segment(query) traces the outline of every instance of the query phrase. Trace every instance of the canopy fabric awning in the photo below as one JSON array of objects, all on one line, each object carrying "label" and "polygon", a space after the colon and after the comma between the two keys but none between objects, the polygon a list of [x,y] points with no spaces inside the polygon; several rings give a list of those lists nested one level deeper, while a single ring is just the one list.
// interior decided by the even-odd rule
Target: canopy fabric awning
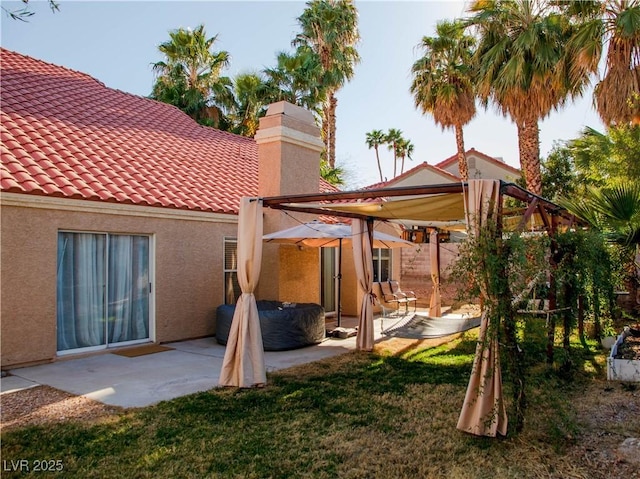
[{"label": "canopy fabric awning", "polygon": [[[263,198],[265,207],[332,216],[386,221],[406,225],[410,224],[464,232],[466,228],[464,197],[468,183],[451,183],[446,184],[388,188],[342,192],[307,194]],[[503,231],[550,229],[550,216],[556,216],[556,227],[561,228],[582,223],[578,219],[559,206],[514,184],[500,181],[500,194],[520,201],[529,207],[504,209],[501,216]]]},{"label": "canopy fabric awning", "polygon": [[263,345],[258,311],[254,292],[259,281],[262,257],[263,211],[261,201],[253,201],[248,198],[242,198],[240,205],[240,211],[238,225],[238,267],[237,274],[242,293],[237,302],[229,334],[219,380],[220,386],[246,387],[266,384],[266,370]]},{"label": "canopy fabric awning", "polygon": [[[378,198],[374,201],[367,202],[313,203],[292,203],[287,206],[293,209],[300,208],[317,210],[320,214],[333,215],[342,213],[405,225],[411,225],[435,228],[442,230],[466,232],[467,228],[465,216],[463,193],[452,193],[406,199],[387,198]],[[542,212],[533,211],[522,224],[526,211],[521,209],[504,210],[502,218],[503,231],[515,231],[519,229],[534,231],[543,231],[546,227]]]},{"label": "canopy fabric awning", "polygon": [[321,205],[333,212],[337,211],[350,212],[385,220],[422,221],[439,221],[446,222],[463,220],[465,214],[463,197],[462,193],[452,193],[406,199],[391,199],[379,200],[374,202]]}]

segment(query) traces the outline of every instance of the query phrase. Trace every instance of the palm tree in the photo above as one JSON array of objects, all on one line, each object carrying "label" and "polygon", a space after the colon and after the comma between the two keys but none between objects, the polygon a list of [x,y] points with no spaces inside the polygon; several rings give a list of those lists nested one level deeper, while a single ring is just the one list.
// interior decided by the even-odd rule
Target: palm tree
[{"label": "palm tree", "polygon": [[465,34],[463,24],[459,21],[442,21],[437,24],[435,37],[423,37],[421,45],[424,55],[412,65],[413,80],[410,91],[414,96],[415,106],[421,109],[423,113],[430,113],[443,130],[447,128],[454,128],[456,140],[459,172],[463,181],[468,181],[468,169],[465,152],[463,126],[470,122],[476,113],[472,63],[473,51],[475,40],[472,36]]},{"label": "palm tree", "polygon": [[384,181],[379,155],[379,146],[385,142],[385,133],[381,130],[373,130],[366,134],[366,143],[369,149],[374,148],[376,155],[377,164],[379,172],[381,182]]},{"label": "palm tree", "polygon": [[287,101],[307,109],[320,116],[321,109],[319,106],[325,101],[325,93],[319,80],[322,75],[322,67],[316,54],[306,46],[300,46],[294,54],[283,52],[277,53],[277,65],[273,68],[268,68],[264,71],[271,101]]},{"label": "palm tree", "polygon": [[640,280],[635,259],[640,251],[640,183],[632,181],[624,181],[609,187],[599,189],[590,188],[584,197],[570,200],[561,200],[560,204],[573,213],[587,221],[595,228],[605,233],[608,240],[613,243],[620,245],[626,253],[624,257],[624,268],[626,273],[625,284],[637,304]]},{"label": "palm tree", "polygon": [[638,159],[638,151],[640,151],[640,125],[624,125],[617,126],[610,126],[606,134],[589,127],[585,128],[579,137],[567,142],[567,149],[582,177],[581,183],[597,186],[609,186],[631,178],[640,178],[640,163]]},{"label": "palm tree", "polygon": [[322,69],[320,82],[326,92],[326,99],[323,106],[322,123],[322,133],[326,148],[326,156],[331,168],[335,168],[335,155],[336,113],[337,102],[336,93],[345,83],[353,77],[355,64],[359,62],[360,58],[355,46],[359,39],[357,11],[351,0],[312,0],[306,3],[306,9],[298,19],[302,31],[292,42],[295,47],[306,46],[318,56]]},{"label": "palm tree", "polygon": [[388,150],[393,151],[394,155],[393,166],[394,164],[394,170],[393,177],[395,178],[397,175],[397,157],[398,149],[397,144],[404,140],[403,139],[401,130],[392,128],[388,130],[387,134],[385,136],[385,143],[388,144]]},{"label": "palm tree", "polygon": [[401,159],[401,170],[400,174],[404,173],[405,158],[412,160],[412,156],[414,148],[414,146],[411,141],[403,138],[396,143],[396,156]]},{"label": "palm tree", "polygon": [[492,101],[505,116],[510,116],[517,126],[518,132],[520,161],[528,189],[537,194],[541,193],[541,176],[539,150],[539,121],[564,104],[567,99],[581,96],[589,81],[589,76],[576,74],[577,59],[566,46],[575,29],[575,24],[557,8],[557,0],[475,0],[469,9],[474,15],[466,22],[476,28],[479,37],[474,62],[477,69],[476,76],[477,93],[486,107]]},{"label": "palm tree", "polygon": [[345,172],[343,168],[339,166],[331,167],[326,160],[322,160],[320,166],[320,176],[326,181],[331,184],[335,186],[341,186],[345,184],[344,176]]},{"label": "palm tree", "polygon": [[265,115],[268,104],[270,103],[269,90],[263,78],[258,73],[240,73],[233,79],[232,86],[227,95],[218,94],[218,98],[225,111],[225,116],[229,124],[227,129],[232,132],[244,136],[253,137],[258,129],[260,117]]},{"label": "palm tree", "polygon": [[575,72],[579,75],[597,73],[604,46],[608,44],[606,56],[606,68],[604,76],[594,89],[594,101],[598,113],[605,125],[635,122],[640,124],[640,0],[583,1],[577,2],[564,0],[565,13],[579,20],[579,27],[569,45],[572,55],[580,59]]},{"label": "palm tree", "polygon": [[227,51],[211,52],[212,48],[217,39],[217,35],[208,39],[203,25],[199,25],[195,30],[180,28],[176,30],[169,32],[170,40],[159,45],[158,50],[165,55],[165,60],[157,62],[153,66],[156,78],[151,97],[178,107],[198,121],[205,124],[217,124],[220,119],[220,111],[212,102],[213,92],[229,84],[229,79],[220,76],[222,71],[229,63],[229,55]]}]

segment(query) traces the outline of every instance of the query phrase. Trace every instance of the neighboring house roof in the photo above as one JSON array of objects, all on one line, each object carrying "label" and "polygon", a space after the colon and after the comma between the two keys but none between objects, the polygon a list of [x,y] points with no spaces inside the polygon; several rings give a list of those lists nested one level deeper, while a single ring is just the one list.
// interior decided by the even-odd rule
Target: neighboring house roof
[{"label": "neighboring house roof", "polygon": [[[455,163],[457,167],[457,154],[456,154],[435,165],[429,165],[426,161],[420,164],[387,181],[375,183],[364,188],[366,190],[397,186],[403,186],[410,182],[412,177],[428,175],[432,176],[435,182],[440,177],[446,182],[460,182],[460,177],[453,173],[445,169]],[[472,148],[466,152],[467,156],[474,156],[482,159],[503,169],[511,173],[516,177],[520,177],[520,171],[496,158],[489,156]]]},{"label": "neighboring house roof", "polygon": [[374,189],[386,187],[390,187],[402,182],[415,175],[424,172],[429,172],[439,176],[442,176],[444,181],[457,182],[461,179],[446,171],[429,164],[426,161],[413,168],[402,173],[402,174],[384,182],[380,182],[366,187],[365,189]]},{"label": "neighboring house roof", "polygon": [[319,191],[320,193],[336,192],[340,190],[334,185],[330,183],[323,178],[320,178]]},{"label": "neighboring house roof", "polygon": [[[241,196],[254,196],[258,194],[258,155],[255,140],[199,125],[176,107],[110,88],[88,75],[0,48],[1,116],[2,191],[140,205],[236,214]],[[334,187],[321,180],[321,191],[335,191]]]},{"label": "neighboring house roof", "polygon": [[[494,157],[485,154],[473,148],[466,151],[467,156],[473,155],[485,160],[490,163],[494,164],[502,168],[511,172],[516,178],[521,176],[521,171],[513,167]],[[435,165],[437,168],[444,169],[455,163],[457,164],[457,154],[450,157]]]}]

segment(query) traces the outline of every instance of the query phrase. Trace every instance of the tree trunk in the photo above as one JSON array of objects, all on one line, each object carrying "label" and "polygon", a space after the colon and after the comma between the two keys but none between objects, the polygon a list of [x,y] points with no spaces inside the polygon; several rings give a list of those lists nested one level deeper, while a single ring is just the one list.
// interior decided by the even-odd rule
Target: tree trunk
[{"label": "tree trunk", "polygon": [[563,335],[563,347],[567,354],[565,357],[568,357],[568,354],[570,350],[570,342],[572,319],[573,310],[568,310],[563,312],[563,328],[564,326]]},{"label": "tree trunk", "polygon": [[623,267],[624,269],[625,277],[623,281],[625,289],[629,292],[629,297],[631,300],[632,308],[632,312],[636,312],[639,308],[640,303],[639,302],[638,294],[640,290],[640,279],[638,275],[638,268],[637,264],[640,253],[638,253],[638,246],[633,251],[629,251],[625,256]]},{"label": "tree trunk", "polygon": [[381,165],[379,157],[379,149],[377,145],[376,144],[375,148],[377,164],[379,172],[380,177],[380,181],[383,182],[384,181],[382,172]]},{"label": "tree trunk", "polygon": [[335,150],[336,142],[335,144],[336,126],[336,117],[337,99],[332,91],[329,94],[329,114],[328,137],[329,135],[328,144],[328,149],[327,156],[328,162],[331,168],[335,168]]},{"label": "tree trunk", "polygon": [[329,109],[330,111],[329,103],[325,102],[323,106],[322,121],[321,130],[321,134],[324,145],[324,160],[328,161],[329,155],[329,136],[330,114]]},{"label": "tree trunk", "polygon": [[466,154],[464,145],[464,141],[462,125],[455,125],[455,133],[457,149],[457,153],[459,172],[460,178],[464,181],[468,181],[468,166],[466,158]]},{"label": "tree trunk", "polygon": [[394,154],[394,168],[393,177],[395,178],[397,175],[397,158],[396,154],[395,143],[393,144]]},{"label": "tree trunk", "polygon": [[539,130],[536,116],[531,116],[517,123],[518,129],[519,150],[521,167],[525,177],[526,186],[528,190],[537,195],[541,195],[542,187],[539,151]]}]

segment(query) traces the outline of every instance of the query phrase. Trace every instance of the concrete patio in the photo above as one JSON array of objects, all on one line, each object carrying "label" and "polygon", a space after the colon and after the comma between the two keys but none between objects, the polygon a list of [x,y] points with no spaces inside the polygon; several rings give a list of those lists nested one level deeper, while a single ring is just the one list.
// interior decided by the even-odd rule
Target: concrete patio
[{"label": "concrete patio", "polygon": [[[71,393],[84,396],[106,404],[124,407],[142,407],[166,400],[213,388],[217,386],[226,347],[217,343],[215,337],[164,344],[173,349],[135,357],[120,356],[111,351],[78,358],[65,358],[52,363],[9,370],[9,375],[0,380],[0,388],[2,394],[39,385],[47,385]],[[355,349],[355,336],[344,339],[328,338],[319,344],[289,351],[265,352],[266,371],[274,371],[339,355]],[[374,321],[376,341],[381,338],[380,318]],[[355,324],[355,318],[343,318],[343,326],[348,327]],[[389,323],[385,320],[385,328]]]}]

